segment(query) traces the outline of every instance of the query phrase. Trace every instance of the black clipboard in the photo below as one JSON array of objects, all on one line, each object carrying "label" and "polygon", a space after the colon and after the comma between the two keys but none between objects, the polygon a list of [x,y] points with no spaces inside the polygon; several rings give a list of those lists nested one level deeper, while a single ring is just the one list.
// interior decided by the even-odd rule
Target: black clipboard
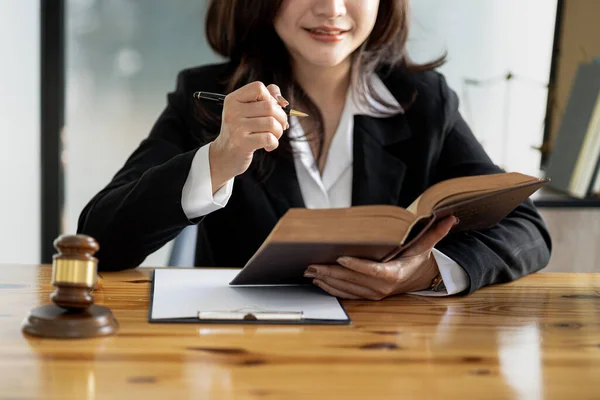
[{"label": "black clipboard", "polygon": [[317,319],[305,318],[302,311],[284,311],[260,309],[253,307],[231,310],[200,311],[196,317],[168,318],[152,318],[152,312],[154,304],[155,283],[156,269],[152,274],[150,293],[149,299],[148,320],[149,323],[185,323],[208,324],[251,324],[282,325],[350,325],[352,322],[345,309],[336,297],[336,299],[346,318],[347,319]]}]

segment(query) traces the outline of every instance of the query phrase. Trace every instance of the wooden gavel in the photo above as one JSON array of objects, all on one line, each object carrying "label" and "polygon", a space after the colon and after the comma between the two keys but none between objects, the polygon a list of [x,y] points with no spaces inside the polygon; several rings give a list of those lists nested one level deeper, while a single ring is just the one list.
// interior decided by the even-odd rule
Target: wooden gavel
[{"label": "wooden gavel", "polygon": [[83,235],[72,235],[58,237],[53,244],[59,253],[53,256],[53,267],[51,284],[57,288],[49,297],[57,306],[73,311],[85,309],[93,304],[93,298],[91,294],[96,285],[97,279],[97,259],[92,255],[99,250],[98,244],[93,238]]},{"label": "wooden gavel", "polygon": [[58,338],[84,338],[114,334],[118,328],[118,324],[111,311],[106,307],[95,305],[92,293],[97,284],[97,265],[98,261],[93,255],[100,249],[97,241],[88,235],[63,235],[54,240],[54,245],[58,252],[53,258],[51,284],[57,289],[49,296],[53,303],[32,309],[23,322],[22,330],[29,335]]}]

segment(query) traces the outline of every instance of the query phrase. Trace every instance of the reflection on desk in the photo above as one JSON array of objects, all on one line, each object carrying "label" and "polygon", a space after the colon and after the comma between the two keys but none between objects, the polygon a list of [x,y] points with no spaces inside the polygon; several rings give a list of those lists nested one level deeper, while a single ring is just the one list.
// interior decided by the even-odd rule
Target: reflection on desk
[{"label": "reflection on desk", "polygon": [[49,302],[51,267],[6,265],[0,267],[0,384],[2,395],[11,398],[37,398],[42,397],[87,399],[129,397],[134,393],[139,398],[291,399],[300,397],[361,399],[370,398],[562,398],[593,398],[600,390],[600,274],[535,274],[510,284],[485,288],[467,297],[430,298],[417,296],[399,296],[379,302],[348,301],[343,302],[354,323],[349,326],[259,326],[180,324],[148,324],[147,319],[150,270],[145,269],[102,275],[104,285],[94,294],[98,302],[111,308],[120,324],[118,335],[97,339],[60,341],[25,337],[20,330],[20,323],[31,307]]}]

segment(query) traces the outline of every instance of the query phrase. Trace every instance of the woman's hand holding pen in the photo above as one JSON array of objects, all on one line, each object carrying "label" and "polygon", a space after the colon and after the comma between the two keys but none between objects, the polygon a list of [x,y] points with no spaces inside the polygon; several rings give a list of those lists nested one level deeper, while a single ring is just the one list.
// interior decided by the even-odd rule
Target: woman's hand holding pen
[{"label": "woman's hand holding pen", "polygon": [[340,257],[338,261],[339,265],[310,265],[305,273],[305,277],[313,278],[313,283],[334,296],[346,299],[358,299],[379,300],[392,295],[429,289],[432,281],[438,274],[438,267],[432,252],[433,248],[441,239],[445,237],[458,220],[451,216],[442,220],[418,240],[403,254],[399,257],[386,263],[382,263],[350,257]]},{"label": "woman's hand holding pen", "polygon": [[276,85],[265,86],[262,82],[252,82],[227,95],[223,104],[222,122],[220,134],[210,146],[209,152],[211,180],[214,193],[229,180],[246,171],[252,160],[254,151],[263,148],[267,151],[274,151],[278,146],[280,137],[289,126],[287,116],[283,109],[288,103],[281,95],[280,90]]}]

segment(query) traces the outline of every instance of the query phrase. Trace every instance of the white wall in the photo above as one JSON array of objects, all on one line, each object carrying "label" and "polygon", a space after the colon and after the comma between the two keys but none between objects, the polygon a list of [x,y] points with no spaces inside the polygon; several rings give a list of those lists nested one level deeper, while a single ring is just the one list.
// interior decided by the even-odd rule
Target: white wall
[{"label": "white wall", "polygon": [[[540,152],[531,148],[541,145],[543,133],[547,94],[546,86],[549,78],[557,0],[415,0],[411,2],[413,18],[409,49],[414,59],[424,61],[440,55],[446,49],[448,53],[448,63],[440,69],[461,100],[461,112],[488,153],[496,163],[510,170],[539,175]],[[465,79],[494,80],[488,84],[481,86],[464,85]],[[510,70],[516,77],[509,86],[502,77]]]},{"label": "white wall", "polygon": [[40,263],[40,124],[39,93],[40,95],[39,25],[40,17],[39,0],[0,1],[0,53],[2,57],[0,64],[0,263]]}]

